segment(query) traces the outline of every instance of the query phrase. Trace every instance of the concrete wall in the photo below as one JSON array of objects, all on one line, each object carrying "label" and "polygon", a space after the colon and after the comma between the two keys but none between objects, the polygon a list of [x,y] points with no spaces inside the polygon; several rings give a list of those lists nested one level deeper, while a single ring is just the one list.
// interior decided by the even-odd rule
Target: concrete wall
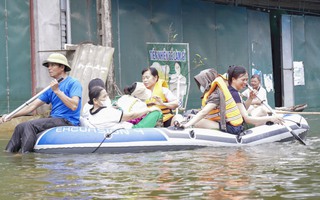
[{"label": "concrete wall", "polygon": [[51,79],[47,72],[46,68],[42,66],[42,61],[46,59],[51,52],[61,51],[61,37],[60,14],[60,0],[37,0],[35,4],[34,16],[35,20],[35,29],[36,41],[35,39],[36,47],[36,86],[37,90],[45,87],[49,84]]}]

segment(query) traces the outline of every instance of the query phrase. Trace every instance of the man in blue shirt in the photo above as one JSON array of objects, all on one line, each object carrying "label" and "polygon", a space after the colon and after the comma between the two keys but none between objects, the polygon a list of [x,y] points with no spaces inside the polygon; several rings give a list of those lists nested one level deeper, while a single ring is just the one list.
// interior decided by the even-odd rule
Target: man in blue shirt
[{"label": "man in blue shirt", "polygon": [[[51,88],[45,92],[37,99],[8,119],[6,119],[6,115],[2,116],[0,123],[10,120],[12,118],[25,115],[33,111],[46,103],[52,105],[52,109],[49,117],[28,121],[17,125],[11,138],[6,148],[6,152],[19,152],[20,148],[22,153],[32,152],[37,138],[37,134],[49,128],[60,126],[75,126],[79,125],[79,122],[81,107],[82,87],[79,81],[71,77],[66,73],[71,70],[71,69],[65,56],[59,53],[53,53],[43,63],[44,66],[48,68],[49,75],[53,78],[50,84]],[[62,78],[63,78],[61,82],[57,81]]]}]

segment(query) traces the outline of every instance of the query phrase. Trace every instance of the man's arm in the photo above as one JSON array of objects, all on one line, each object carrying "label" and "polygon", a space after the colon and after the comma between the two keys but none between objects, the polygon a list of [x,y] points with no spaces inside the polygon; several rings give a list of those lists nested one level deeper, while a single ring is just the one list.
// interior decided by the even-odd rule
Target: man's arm
[{"label": "man's arm", "polygon": [[32,112],[36,109],[44,104],[44,102],[39,99],[34,100],[33,102],[26,106],[22,109],[16,113],[10,118],[5,120],[6,116],[7,115],[3,115],[1,119],[0,120],[2,122],[8,121],[12,119],[12,118],[16,118],[17,117],[26,115]]},{"label": "man's arm", "polygon": [[80,98],[77,96],[69,97],[60,90],[56,92],[55,93],[65,105],[69,108],[74,111],[77,110],[79,104]]},{"label": "man's arm", "polygon": [[64,92],[59,89],[59,85],[58,81],[54,79],[50,84],[51,86],[52,91],[56,94],[65,105],[73,111],[77,110],[79,103],[80,98],[77,96],[68,97]]}]

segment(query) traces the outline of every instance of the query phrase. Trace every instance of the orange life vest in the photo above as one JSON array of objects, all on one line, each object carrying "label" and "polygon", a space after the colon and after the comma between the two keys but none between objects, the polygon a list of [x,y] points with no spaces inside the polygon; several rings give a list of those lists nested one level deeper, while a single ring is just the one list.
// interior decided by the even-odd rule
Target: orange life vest
[{"label": "orange life vest", "polygon": [[[243,121],[243,119],[239,109],[238,108],[224,80],[221,76],[218,76],[211,84],[211,86],[209,90],[204,94],[204,96],[202,100],[202,106],[205,106],[208,99],[208,98],[217,87],[219,87],[223,94],[225,98],[226,112],[225,111],[226,122],[229,122],[231,125],[236,126],[242,125]],[[206,118],[215,121],[220,121],[221,117],[220,116],[220,110],[218,109],[213,109]]]},{"label": "orange life vest", "polygon": [[[168,85],[166,81],[162,79],[159,79],[156,83],[153,90],[152,95],[153,96],[157,96],[161,98],[164,103],[167,103],[168,101],[163,93],[162,88],[163,87],[169,88],[168,87]],[[163,114],[163,122],[165,122],[172,118],[174,116],[172,113],[171,109],[168,108],[168,107],[161,105],[155,105],[160,108]],[[150,98],[146,100],[146,103],[148,107],[154,106],[156,101],[154,98]]]}]

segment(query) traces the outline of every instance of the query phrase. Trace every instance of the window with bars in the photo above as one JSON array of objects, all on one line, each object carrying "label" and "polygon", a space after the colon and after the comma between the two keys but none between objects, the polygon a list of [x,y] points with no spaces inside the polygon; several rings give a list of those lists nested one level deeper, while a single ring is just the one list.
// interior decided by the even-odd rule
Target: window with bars
[{"label": "window with bars", "polygon": [[68,20],[69,18],[70,13],[69,12],[69,0],[60,0],[60,17],[61,35],[61,46],[63,50],[65,46],[65,44],[71,43],[70,30],[70,20]]}]

